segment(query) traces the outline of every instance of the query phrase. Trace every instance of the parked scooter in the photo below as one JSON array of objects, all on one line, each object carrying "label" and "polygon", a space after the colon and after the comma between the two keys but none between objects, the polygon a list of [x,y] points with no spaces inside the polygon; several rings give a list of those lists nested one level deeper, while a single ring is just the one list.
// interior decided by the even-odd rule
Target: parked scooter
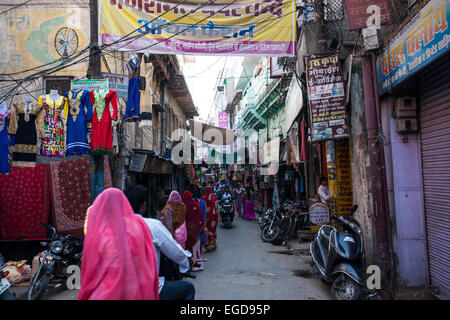
[{"label": "parked scooter", "polygon": [[[310,245],[311,260],[311,264],[316,271],[326,282],[331,283],[331,294],[333,299],[338,300],[357,300],[362,298],[364,287],[364,279],[361,273],[361,269],[363,260],[363,242],[359,223],[354,219],[347,216],[341,216],[337,219],[333,217],[331,218],[336,221],[342,226],[345,231],[341,232],[331,225],[324,225],[320,228],[316,237]],[[354,205],[350,211],[351,215],[357,210],[358,206]]]},{"label": "parked scooter", "polygon": [[65,281],[68,277],[67,268],[70,265],[81,265],[81,260],[83,245],[83,241],[71,235],[65,237],[61,237],[56,234],[56,229],[52,226],[45,223],[41,223],[51,231],[50,241],[44,242],[40,242],[42,246],[49,248],[43,252],[40,258],[39,268],[33,278],[27,294],[27,300],[39,300],[45,292],[50,281],[54,279],[58,279],[65,283]]}]

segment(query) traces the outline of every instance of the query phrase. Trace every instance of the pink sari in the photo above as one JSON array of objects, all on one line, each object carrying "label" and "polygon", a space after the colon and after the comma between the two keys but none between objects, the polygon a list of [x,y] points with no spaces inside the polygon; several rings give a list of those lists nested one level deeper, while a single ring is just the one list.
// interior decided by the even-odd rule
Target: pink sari
[{"label": "pink sari", "polygon": [[97,197],[89,211],[84,242],[81,272],[81,288],[77,300],[158,300],[158,273],[156,256],[151,233],[147,225],[142,218],[134,214],[133,209],[121,190],[114,188],[108,188]]},{"label": "pink sari", "polygon": [[184,222],[179,228],[175,230],[175,235],[174,237],[177,242],[181,245],[184,250],[185,248],[186,241],[187,239],[187,235],[186,222]]}]

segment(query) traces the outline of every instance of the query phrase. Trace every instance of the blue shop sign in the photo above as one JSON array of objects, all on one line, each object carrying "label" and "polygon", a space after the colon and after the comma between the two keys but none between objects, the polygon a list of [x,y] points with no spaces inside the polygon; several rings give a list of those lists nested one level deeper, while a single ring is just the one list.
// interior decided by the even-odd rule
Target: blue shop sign
[{"label": "blue shop sign", "polygon": [[450,40],[450,0],[431,0],[391,41],[386,50],[378,57],[377,64],[377,70],[380,95],[385,93],[448,51]]}]

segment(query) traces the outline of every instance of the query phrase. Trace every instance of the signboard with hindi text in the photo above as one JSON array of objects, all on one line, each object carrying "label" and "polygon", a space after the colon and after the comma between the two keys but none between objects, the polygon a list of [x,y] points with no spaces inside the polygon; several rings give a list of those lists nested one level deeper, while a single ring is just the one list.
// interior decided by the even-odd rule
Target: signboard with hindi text
[{"label": "signboard with hindi text", "polygon": [[168,54],[206,54],[258,56],[295,56],[296,26],[296,9],[295,0],[217,0],[177,1],[171,0],[159,1],[137,0],[130,1],[120,0],[99,0],[99,7],[100,33],[99,37],[102,45],[112,44],[109,49],[125,51],[136,51],[145,53]]},{"label": "signboard with hindi text", "polygon": [[318,58],[312,58],[308,59],[307,68],[307,82],[309,94],[309,100],[312,129],[312,141],[315,142],[335,139],[349,137],[349,130],[345,98],[345,93],[343,79],[338,55],[328,56],[330,57]]},{"label": "signboard with hindi text", "polygon": [[81,80],[72,80],[71,83],[72,90],[77,90],[81,89],[85,90],[90,91],[98,89],[105,89],[109,87],[108,79],[85,79]]},{"label": "signboard with hindi text", "polygon": [[387,24],[392,22],[392,17],[390,5],[388,0],[345,0],[345,4],[350,26],[350,30],[361,29],[368,28],[368,21],[374,12],[371,6],[377,6],[381,15],[380,20],[380,24]]},{"label": "signboard with hindi text", "polygon": [[[450,35],[450,2],[447,0],[431,0],[391,41],[386,50],[378,57],[377,64],[377,70],[379,85],[379,93],[384,94],[394,87],[432,62],[449,51]],[[448,70],[443,70],[443,72],[448,72]]]}]

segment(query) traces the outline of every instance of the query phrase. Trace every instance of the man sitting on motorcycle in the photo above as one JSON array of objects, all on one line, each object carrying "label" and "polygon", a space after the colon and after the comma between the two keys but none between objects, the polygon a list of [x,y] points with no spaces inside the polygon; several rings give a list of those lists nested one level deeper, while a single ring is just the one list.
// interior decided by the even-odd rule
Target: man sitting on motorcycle
[{"label": "man sitting on motorcycle", "polygon": [[230,192],[229,187],[227,184],[224,189],[224,192],[223,192],[221,200],[223,201],[225,200],[229,200],[231,203],[232,199],[232,194]]},{"label": "man sitting on motorcycle", "polygon": [[[125,193],[135,213],[141,216],[148,226],[151,232],[158,262],[158,271],[160,267],[160,253],[162,253],[169,259],[178,265],[180,273],[186,273],[190,267],[194,266],[197,262],[190,252],[185,250],[178,244],[169,231],[160,220],[149,218],[144,218],[143,216],[147,210],[147,189],[141,185],[137,185],[125,191]],[[159,276],[159,294],[160,300],[194,300],[195,294],[195,288],[191,282],[182,280],[164,280],[166,278]]]}]

